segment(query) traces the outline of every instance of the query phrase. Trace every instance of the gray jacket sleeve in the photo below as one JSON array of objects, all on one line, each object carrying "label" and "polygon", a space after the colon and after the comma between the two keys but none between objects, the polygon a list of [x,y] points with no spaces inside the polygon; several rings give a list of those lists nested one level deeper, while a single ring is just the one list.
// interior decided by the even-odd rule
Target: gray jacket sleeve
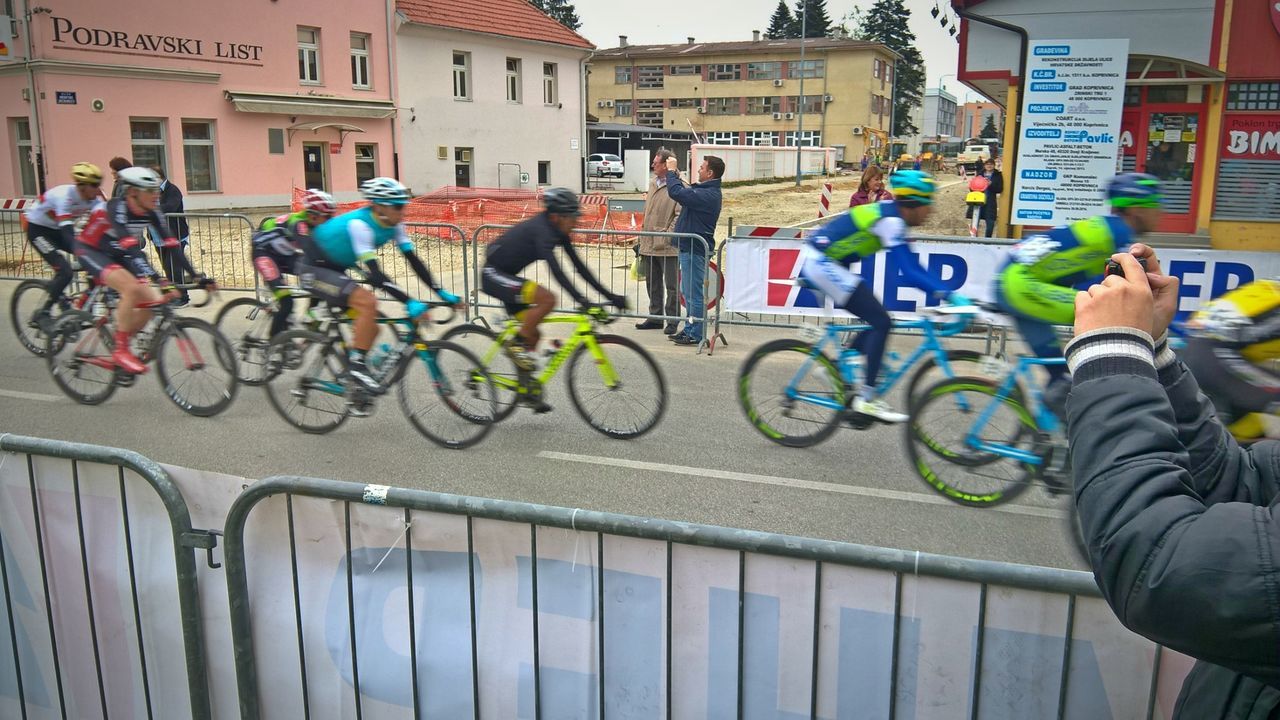
[{"label": "gray jacket sleeve", "polygon": [[1097,583],[1119,619],[1130,629],[1178,651],[1280,686],[1280,529],[1268,505],[1274,497],[1278,472],[1276,443],[1262,443],[1246,451],[1227,439],[1189,374],[1179,364],[1156,373],[1151,339],[1144,334],[1112,329],[1081,335],[1066,350],[1074,374],[1067,421],[1077,505]]}]

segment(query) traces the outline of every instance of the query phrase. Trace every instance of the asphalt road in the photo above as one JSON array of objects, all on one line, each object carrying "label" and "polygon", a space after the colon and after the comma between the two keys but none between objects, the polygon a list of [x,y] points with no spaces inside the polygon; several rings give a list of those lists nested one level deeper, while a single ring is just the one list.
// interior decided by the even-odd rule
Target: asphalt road
[{"label": "asphalt road", "polygon": [[[415,432],[394,401],[384,401],[371,418],[353,419],[330,435],[312,436],[296,431],[276,415],[260,388],[242,387],[231,408],[209,419],[187,416],[164,395],[157,381],[147,376],[96,408],[76,405],[53,384],[43,360],[25,352],[7,321],[14,281],[0,280],[0,305],[6,312],[0,335],[0,431],[124,447],[166,463],[254,478],[278,474],[297,474],[631,514],[1002,561],[1077,568],[1064,534],[1062,501],[1035,487],[1013,503],[994,509],[966,508],[945,500],[917,478],[906,462],[900,429],[880,426],[866,431],[840,430],[820,447],[793,450],[770,443],[747,423],[735,397],[735,380],[741,362],[756,345],[792,330],[726,327],[728,343],[709,356],[673,346],[655,331],[634,331],[629,320],[611,326],[650,349],[663,368],[670,393],[668,411],[657,429],[635,441],[612,440],[594,431],[575,414],[559,379],[547,392],[555,411],[539,417],[524,409],[494,429],[480,445],[463,451],[442,450]],[[183,311],[212,319],[212,310]],[[910,346],[908,338],[894,340],[894,346]]]}]

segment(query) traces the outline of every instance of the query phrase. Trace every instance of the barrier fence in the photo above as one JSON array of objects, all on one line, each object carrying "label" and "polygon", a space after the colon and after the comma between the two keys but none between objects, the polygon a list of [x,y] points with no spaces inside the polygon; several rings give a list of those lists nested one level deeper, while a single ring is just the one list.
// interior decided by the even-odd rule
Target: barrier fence
[{"label": "barrier fence", "polygon": [[[0,662],[0,716],[15,717],[69,716],[180,717],[187,710],[156,700],[181,685],[181,663],[165,662],[163,623],[182,628],[192,717],[209,717],[210,686],[216,717],[346,717],[423,718],[497,717],[986,718],[1166,718],[1189,663],[1120,627],[1087,573],[1022,566],[645,518],[321,479],[279,476],[258,482],[158,466],[129,451],[3,435],[0,468],[1,567],[7,624],[1,627]],[[213,531],[191,530],[183,497],[225,525],[225,569],[212,562]],[[200,587],[212,593],[225,581],[228,615],[210,597],[197,604],[195,548],[210,548]],[[120,608],[97,610],[114,597],[133,597],[122,626],[105,629],[101,619]],[[150,506],[124,486],[137,473],[160,493]],[[168,531],[168,543],[148,543],[141,527]],[[175,570],[166,556],[172,546],[181,602],[171,602]],[[118,544],[126,550],[114,565],[98,565]],[[219,643],[201,644],[200,627]]]},{"label": "barrier fence", "polygon": [[[187,252],[193,268],[217,280],[221,287],[231,290],[254,290],[258,283],[251,257],[252,249],[252,236],[257,226],[248,216],[241,214],[174,213],[166,217],[186,219],[189,229],[189,244]],[[153,265],[159,270],[161,266],[158,258],[153,258]]]},{"label": "barrier fence", "polygon": [[19,209],[0,209],[0,277],[8,279],[39,277],[44,278],[52,277],[52,273],[40,256],[27,241],[23,217],[24,211]]}]

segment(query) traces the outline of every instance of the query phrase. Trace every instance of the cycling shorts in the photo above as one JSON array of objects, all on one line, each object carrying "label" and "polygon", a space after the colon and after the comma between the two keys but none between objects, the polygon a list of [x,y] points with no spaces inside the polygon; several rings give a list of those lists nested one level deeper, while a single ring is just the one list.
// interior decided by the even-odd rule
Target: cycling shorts
[{"label": "cycling shorts", "polygon": [[346,274],[343,269],[321,262],[317,262],[310,258],[300,258],[296,260],[295,269],[299,277],[301,287],[334,307],[347,308],[349,304],[349,297],[358,285],[357,281]]},{"label": "cycling shorts", "polygon": [[802,249],[803,261],[798,277],[809,286],[832,299],[836,307],[844,307],[863,280],[861,276],[815,249],[806,246]]},{"label": "cycling shorts", "polygon": [[499,300],[511,316],[515,316],[532,306],[534,294],[538,287],[537,283],[521,277],[503,272],[491,266],[485,266],[482,271],[481,288],[485,293]]},{"label": "cycling shorts", "polygon": [[76,249],[76,256],[82,270],[95,280],[105,284],[105,276],[112,271],[119,269],[127,270],[136,277],[143,278],[150,276],[151,269],[145,258],[140,256],[130,256],[118,260],[96,249],[81,246]]}]

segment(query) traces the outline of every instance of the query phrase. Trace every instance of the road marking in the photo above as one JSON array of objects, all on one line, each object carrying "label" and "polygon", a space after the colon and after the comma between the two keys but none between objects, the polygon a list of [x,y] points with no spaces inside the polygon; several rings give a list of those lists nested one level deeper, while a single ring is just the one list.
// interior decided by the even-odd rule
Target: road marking
[{"label": "road marking", "polygon": [[57,402],[61,400],[61,396],[57,396],[45,394],[31,393],[19,391],[0,389],[0,396],[11,397],[17,399],[31,400],[45,402]]},{"label": "road marking", "polygon": [[[594,456],[548,451],[540,451],[538,457],[548,459],[625,468],[699,477],[707,477],[759,484],[837,493],[925,504],[958,507],[956,504],[940,496],[878,488],[871,488],[730,471]],[[1001,505],[985,511],[1061,520],[1066,518],[1066,513],[1057,509],[1018,505]]]}]

